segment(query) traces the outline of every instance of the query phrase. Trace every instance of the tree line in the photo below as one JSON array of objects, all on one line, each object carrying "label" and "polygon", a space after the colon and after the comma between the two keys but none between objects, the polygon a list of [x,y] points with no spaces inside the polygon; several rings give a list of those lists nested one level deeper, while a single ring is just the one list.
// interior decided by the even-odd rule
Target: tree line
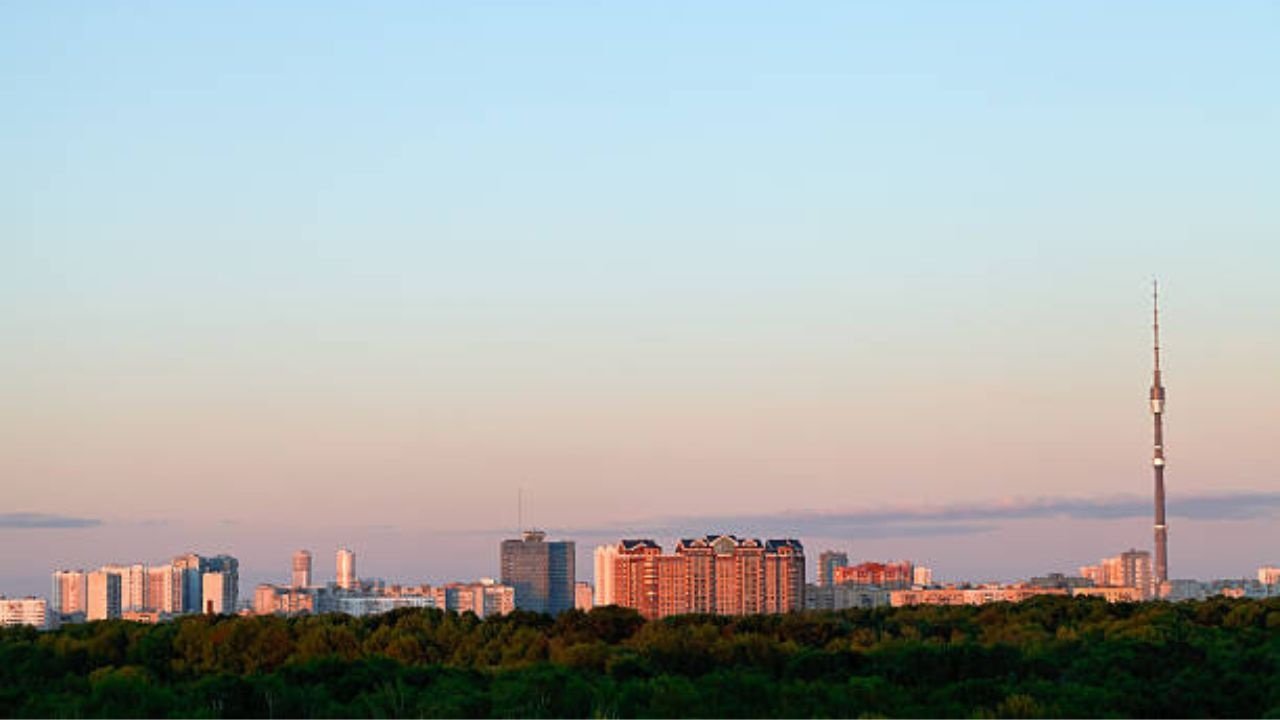
[{"label": "tree line", "polygon": [[631,610],[613,607],[548,616],[521,612],[482,620],[472,615],[413,609],[360,618],[338,615],[283,617],[190,616],[155,625],[105,620],[43,632],[21,627],[0,630],[0,717],[1165,717],[1280,717],[1280,600],[1213,599],[1200,602],[1109,604],[1098,599],[1043,596],[1016,605],[1003,603],[976,607],[914,607],[733,617],[692,615],[647,622]]}]

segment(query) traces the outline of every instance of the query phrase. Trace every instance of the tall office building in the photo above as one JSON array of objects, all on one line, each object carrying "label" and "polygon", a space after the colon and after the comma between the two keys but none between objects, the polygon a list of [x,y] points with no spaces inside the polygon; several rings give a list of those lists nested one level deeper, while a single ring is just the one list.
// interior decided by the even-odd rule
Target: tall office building
[{"label": "tall office building", "polygon": [[336,561],[336,583],[339,588],[349,590],[359,589],[355,563],[355,553],[344,547],[337,550]]},{"label": "tall office building", "polygon": [[60,570],[53,573],[52,613],[59,615],[68,615],[83,614],[87,612],[87,574],[82,570]]},{"label": "tall office building", "polygon": [[572,609],[575,603],[575,544],[571,541],[545,541],[545,533],[538,531],[525,531],[520,539],[503,540],[500,549],[501,583],[515,588],[515,604],[518,609],[536,612],[555,614]]},{"label": "tall office building", "polygon": [[307,550],[299,550],[293,554],[292,563],[292,569],[291,586],[294,588],[304,588],[312,586],[312,558],[311,553]]},{"label": "tall office building", "polygon": [[121,578],[119,574],[102,570],[87,573],[87,620],[118,619],[121,615]]},{"label": "tall office building", "polygon": [[819,554],[819,559],[817,581],[817,585],[822,586],[833,585],[834,569],[837,567],[844,567],[848,566],[848,555],[844,552],[827,550]]}]

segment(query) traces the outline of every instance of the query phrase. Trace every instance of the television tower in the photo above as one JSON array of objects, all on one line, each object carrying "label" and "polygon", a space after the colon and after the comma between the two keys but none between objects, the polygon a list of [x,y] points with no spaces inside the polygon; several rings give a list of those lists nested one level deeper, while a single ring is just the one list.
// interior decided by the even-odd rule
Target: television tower
[{"label": "television tower", "polygon": [[1162,419],[1166,394],[1161,380],[1159,331],[1158,282],[1153,279],[1153,317],[1154,359],[1153,382],[1150,392],[1150,401],[1154,424],[1154,450],[1153,455],[1155,511],[1154,524],[1155,550],[1155,581],[1158,593],[1160,586],[1168,580],[1167,569],[1167,529],[1165,507],[1164,473],[1165,463],[1163,442]]}]

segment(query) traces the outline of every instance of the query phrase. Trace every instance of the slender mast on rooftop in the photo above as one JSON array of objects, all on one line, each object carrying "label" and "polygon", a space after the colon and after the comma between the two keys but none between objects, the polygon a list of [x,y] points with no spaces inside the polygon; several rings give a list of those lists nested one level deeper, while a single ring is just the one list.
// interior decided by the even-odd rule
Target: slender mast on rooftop
[{"label": "slender mast on rooftop", "polygon": [[1158,283],[1153,279],[1153,348],[1154,358],[1153,383],[1150,392],[1150,400],[1154,423],[1154,447],[1153,458],[1155,514],[1154,523],[1155,551],[1155,581],[1158,593],[1161,585],[1168,581],[1167,568],[1167,534],[1168,528],[1166,522],[1164,477],[1165,459],[1164,455],[1162,421],[1165,399],[1165,391],[1161,379],[1159,329]]}]

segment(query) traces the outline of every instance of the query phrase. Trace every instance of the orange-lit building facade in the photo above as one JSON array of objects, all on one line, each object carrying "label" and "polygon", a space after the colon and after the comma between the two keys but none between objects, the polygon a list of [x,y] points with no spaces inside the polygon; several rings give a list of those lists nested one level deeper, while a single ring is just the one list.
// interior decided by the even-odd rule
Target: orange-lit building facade
[{"label": "orange-lit building facade", "polygon": [[874,585],[887,588],[910,588],[914,582],[914,565],[908,561],[886,563],[866,562],[844,567],[832,567],[833,584],[851,583],[861,585]]},{"label": "orange-lit building facade", "polygon": [[610,589],[601,599],[604,603],[634,608],[647,618],[693,613],[709,613],[729,615],[788,612],[803,609],[804,555],[801,542],[791,539],[761,541],[728,535],[710,536],[679,540],[672,554],[665,554],[657,543],[648,539],[625,540],[597,551],[597,587]]},{"label": "orange-lit building facade", "polygon": [[260,615],[277,614],[292,615],[315,612],[315,594],[305,588],[285,587],[263,584],[255,588],[253,608],[255,613]]},{"label": "orange-lit building facade", "polygon": [[1144,599],[1142,591],[1134,587],[1049,587],[1026,584],[1004,585],[991,585],[901,590],[890,592],[890,605],[896,607],[918,605],[979,605],[998,602],[1018,603],[1040,595],[1069,595],[1073,597],[1100,597],[1109,602],[1137,602]]}]

